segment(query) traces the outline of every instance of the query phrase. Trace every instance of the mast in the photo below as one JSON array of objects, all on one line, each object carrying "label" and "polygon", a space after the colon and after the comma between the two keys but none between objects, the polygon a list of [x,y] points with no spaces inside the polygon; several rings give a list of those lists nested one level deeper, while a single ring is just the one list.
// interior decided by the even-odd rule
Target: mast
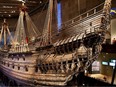
[{"label": "mast", "polygon": [[[20,13],[17,25],[15,35],[15,42],[21,43],[22,41],[21,40],[25,41],[25,40],[27,41],[23,43],[28,43],[34,40],[36,39],[34,38],[36,38],[41,35],[41,34],[37,28],[32,21],[28,14],[27,9],[27,8],[24,4],[23,2],[22,5],[20,8]],[[28,40],[29,41],[26,40],[27,38]],[[25,22],[25,26],[24,24]]]},{"label": "mast", "polygon": [[0,36],[0,43],[2,40],[2,36],[4,40],[4,49],[7,49],[7,32],[10,37],[11,41],[10,43],[12,44],[13,43],[13,39],[9,29],[8,26],[7,22],[6,24],[6,19],[4,19],[4,21],[2,25],[2,28]]},{"label": "mast", "polygon": [[40,47],[42,46],[46,46],[52,44],[51,35],[51,31],[52,17],[53,4],[53,0],[49,0],[48,10],[47,13],[45,22],[42,34],[40,44],[41,42]]},{"label": "mast", "polygon": [[23,22],[24,18],[24,14],[27,8],[24,4],[23,2],[22,5],[20,8],[20,13],[17,25],[15,34],[14,38],[16,43],[17,41],[17,44],[24,44],[25,43],[25,39],[26,37],[25,33],[24,20]]},{"label": "mast", "polygon": [[4,33],[4,48],[6,48],[6,41],[7,43],[6,39],[7,41],[6,34],[7,24],[5,20],[4,21],[3,25]]},{"label": "mast", "polygon": [[[31,20],[31,19],[28,14],[27,12],[27,8],[24,4],[24,3],[23,1],[22,5],[19,10],[20,10],[20,15],[19,16],[17,25],[14,38],[15,41],[13,42],[15,42],[11,48],[11,51],[9,52],[26,52],[30,51],[29,46],[28,47],[29,41],[30,43],[32,39],[34,41],[36,37],[40,35],[40,32],[39,31]],[[26,24],[27,25],[24,25],[24,21]]]},{"label": "mast", "polygon": [[27,9],[27,8],[24,4],[24,2],[23,2],[21,7],[20,8],[20,13],[17,25],[14,38],[14,43],[11,48],[10,51],[11,52],[17,52],[15,53],[22,52],[28,52],[29,50],[28,44],[26,40],[26,36],[24,24],[24,18],[25,12]]}]

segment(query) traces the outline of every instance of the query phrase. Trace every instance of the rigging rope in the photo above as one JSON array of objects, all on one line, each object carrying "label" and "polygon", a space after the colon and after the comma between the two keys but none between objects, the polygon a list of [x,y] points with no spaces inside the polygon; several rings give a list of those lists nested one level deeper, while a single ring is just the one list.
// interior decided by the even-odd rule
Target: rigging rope
[{"label": "rigging rope", "polygon": [[0,43],[2,41],[2,37],[3,37],[4,43],[4,47],[2,48],[7,49],[7,47],[8,41],[7,43],[8,36],[7,36],[8,34],[11,40],[10,43],[13,44],[14,42],[13,43],[13,38],[8,27],[8,23],[7,25],[5,18],[4,21],[2,25],[2,28],[0,34]]},{"label": "rigging rope", "polygon": [[48,2],[46,2],[42,9],[40,13],[37,17],[36,19],[37,19],[36,23],[34,24],[38,24],[38,21],[42,14],[42,13],[46,6]]},{"label": "rigging rope", "polygon": [[[12,47],[13,49],[15,49],[10,51],[20,52],[24,52],[29,51],[28,43],[32,41],[33,40],[34,41],[36,37],[40,35],[40,32],[39,31],[34,24],[26,11],[27,8],[24,4],[23,2],[21,9],[20,7],[20,13],[17,25],[15,34],[14,39],[15,41],[13,42],[15,42]],[[28,39],[29,36],[29,42],[28,42],[27,38]],[[25,21],[24,19],[25,16]]]},{"label": "rigging rope", "polygon": [[41,34],[37,28],[32,21],[27,12],[25,12],[26,21],[27,25],[27,31],[25,32],[28,32],[27,36],[31,39],[32,38],[33,39],[41,35]]},{"label": "rigging rope", "polygon": [[50,0],[49,3],[48,9],[45,22],[44,25],[41,39],[40,44],[41,42],[40,46],[44,46],[48,45],[52,43],[51,38],[51,27],[52,21],[51,23],[52,19],[52,14],[53,4],[53,0]]}]

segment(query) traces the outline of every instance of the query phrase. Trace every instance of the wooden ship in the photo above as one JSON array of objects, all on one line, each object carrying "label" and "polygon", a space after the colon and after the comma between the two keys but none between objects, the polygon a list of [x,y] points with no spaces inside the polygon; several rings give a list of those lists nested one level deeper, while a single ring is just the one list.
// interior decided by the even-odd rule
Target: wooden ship
[{"label": "wooden ship", "polygon": [[[88,68],[97,58],[100,53],[102,47],[101,46],[105,39],[105,33],[108,29],[110,24],[110,14],[111,0],[105,0],[105,3],[101,4],[98,6],[94,8],[63,24],[62,25],[62,31],[64,27],[68,29],[69,28],[77,29],[76,33],[64,39],[60,39],[54,42],[52,40],[51,27],[52,21],[51,23],[52,18],[53,0],[49,0],[49,2],[47,14],[44,27],[42,33],[40,33],[31,20],[26,10],[27,9],[24,3],[20,9],[20,13],[15,33],[14,37],[12,37],[9,30],[8,25],[5,20],[3,24],[2,23],[2,28],[0,37],[0,41],[4,36],[4,45],[0,50],[0,69],[2,73],[6,76],[7,76],[6,79],[10,79],[9,85],[15,84],[14,85],[18,84],[18,86],[22,85],[33,86],[45,85],[50,86],[66,86],[73,78],[73,76],[78,76],[79,73],[84,71],[88,69]],[[11,47],[8,47],[6,41],[6,33],[8,33],[11,38]],[[27,23],[27,27],[25,29],[24,20],[24,16]],[[103,9],[97,10],[101,5]],[[93,12],[90,15],[89,12]],[[87,15],[84,18],[83,15]],[[29,35],[27,39],[27,34]],[[81,30],[83,31],[78,31]]]}]

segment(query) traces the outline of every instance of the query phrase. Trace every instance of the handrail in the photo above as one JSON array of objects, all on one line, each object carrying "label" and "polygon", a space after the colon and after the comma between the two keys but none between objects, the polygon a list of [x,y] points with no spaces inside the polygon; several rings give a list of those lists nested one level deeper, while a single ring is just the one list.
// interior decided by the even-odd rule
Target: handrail
[{"label": "handrail", "polygon": [[[82,19],[82,20],[77,20],[77,21],[75,21],[74,23],[71,24],[68,24],[68,25],[62,28],[61,32],[58,32],[61,33],[62,31],[65,31],[66,30],[67,31],[67,29],[68,29],[68,32],[74,31],[72,29],[70,29],[70,27],[73,27],[76,26],[76,28],[79,26],[80,26],[80,25],[77,25],[81,23],[81,26],[83,24],[84,29],[87,29],[85,27],[90,27],[90,22],[88,22],[86,23],[86,20],[91,16],[94,16],[92,13],[90,16]],[[102,11],[101,9],[100,12],[95,13],[98,14],[98,16],[95,16],[96,19],[96,21],[99,21],[99,18],[102,16],[102,14],[99,15],[99,13],[101,13]],[[91,26],[91,28],[95,27],[96,25],[101,25],[99,24],[100,22],[98,24]],[[52,35],[53,37],[57,35],[55,34]],[[77,34],[77,32],[74,32],[75,34]],[[93,20],[95,20],[93,19]],[[92,21],[91,21],[92,22]],[[68,28],[69,28],[69,29]]]},{"label": "handrail", "polygon": [[[103,3],[101,3],[101,4],[87,11],[86,12],[79,15],[65,22],[61,24],[62,25],[57,28],[61,28],[67,24],[71,22],[71,23],[74,22],[75,19],[79,18],[79,20],[83,18],[81,17],[86,14],[87,18],[89,16],[89,12],[93,11],[93,15],[94,14],[99,11],[96,10],[96,9],[105,4]],[[100,8],[100,10],[101,10],[101,9]]]},{"label": "handrail", "polygon": [[[69,24],[66,26],[65,27],[69,26],[75,23],[77,24],[81,23],[85,20],[87,19],[85,18],[89,18],[87,17],[82,18],[84,19],[78,20],[76,21],[70,24]],[[97,14],[103,10],[101,10],[96,13]],[[95,16],[92,14],[89,16],[90,17],[91,16]],[[63,28],[63,27],[62,26],[62,28]]]}]

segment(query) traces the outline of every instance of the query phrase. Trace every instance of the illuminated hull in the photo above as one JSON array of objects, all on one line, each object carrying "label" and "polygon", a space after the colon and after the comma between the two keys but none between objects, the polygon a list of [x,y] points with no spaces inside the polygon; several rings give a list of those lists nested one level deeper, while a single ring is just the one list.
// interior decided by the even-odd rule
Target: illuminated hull
[{"label": "illuminated hull", "polygon": [[[95,12],[97,7],[94,9],[90,10],[91,13],[91,11],[94,13],[89,16],[89,12],[85,13],[87,16],[86,18],[81,19],[82,17],[82,15],[76,17],[77,19],[72,20],[70,25],[67,22],[67,27],[64,28],[71,30],[75,29],[74,30],[76,31],[69,33],[71,32],[67,32],[67,35],[73,34],[70,37],[62,40],[60,40],[51,45],[42,47],[38,47],[37,49],[32,52],[28,52],[20,53],[22,52],[16,53],[11,53],[3,51],[0,51],[0,68],[2,73],[4,74],[14,82],[18,84],[20,87],[20,83],[22,85],[37,86],[41,85],[56,86],[64,86],[68,84],[68,82],[72,80],[73,78],[73,76],[79,76],[77,75],[81,72],[84,72],[96,59],[100,53],[101,51],[101,45],[103,42],[105,38],[105,31],[107,28],[109,21],[107,17],[107,21],[103,17],[105,14],[105,12],[108,14],[109,11],[106,11],[109,8],[110,8],[109,3],[112,1],[110,0],[106,0],[105,4],[106,4],[103,10],[105,11],[104,13],[104,14],[102,14],[102,10]],[[76,21],[79,17],[80,20]],[[77,34],[74,35],[74,33],[75,33]],[[91,24],[92,22],[93,26]],[[77,30],[77,31],[75,30],[76,28]],[[71,84],[74,85],[76,84]]]},{"label": "illuminated hull", "polygon": [[[93,52],[90,50],[89,49],[89,53],[90,51],[96,56],[90,55],[91,57],[89,58],[85,55],[78,55],[75,53],[77,48],[78,50],[81,42],[79,41],[81,40],[76,40],[69,43],[64,44],[55,46],[47,47],[47,49],[41,50],[37,49],[35,52],[17,53],[9,53],[1,51],[1,58],[0,62],[1,62],[0,66],[1,70],[8,78],[12,79],[18,83],[19,84],[28,85],[32,86],[33,85],[50,85],[55,86],[53,85],[59,86],[57,85],[62,86],[67,85],[67,83],[71,80],[72,80],[74,75],[78,75],[78,73],[82,72],[87,68],[89,67],[89,63],[90,65],[97,57],[98,53],[99,55],[99,50],[96,54],[97,51],[94,51],[94,49],[98,49],[99,48],[95,48],[98,41],[98,43],[102,41],[101,37],[99,34],[91,33],[86,37],[84,38],[84,42],[85,46],[89,44],[89,48],[91,48],[93,49]],[[92,38],[89,40],[92,40],[90,44],[88,41],[89,41],[88,38]],[[93,44],[94,44],[96,43],[96,45],[92,48]],[[64,50],[63,48],[64,46]],[[92,62],[90,63],[88,62]]]}]

